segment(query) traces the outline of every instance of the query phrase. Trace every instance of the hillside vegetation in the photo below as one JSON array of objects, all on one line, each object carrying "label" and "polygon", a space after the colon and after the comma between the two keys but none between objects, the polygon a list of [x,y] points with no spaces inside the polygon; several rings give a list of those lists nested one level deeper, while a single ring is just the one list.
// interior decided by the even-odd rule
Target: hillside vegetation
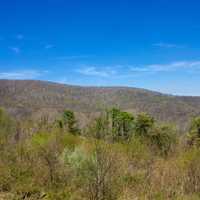
[{"label": "hillside vegetation", "polygon": [[42,118],[36,121],[13,119],[4,109],[0,109],[0,199],[7,200],[122,200],[196,200],[200,199],[200,117],[193,118],[188,132],[181,136],[178,133],[176,127],[169,124],[158,123],[151,115],[144,113],[139,113],[135,115],[117,108],[111,108],[101,112],[99,116],[95,118],[83,129],[79,128],[74,112],[70,110],[65,110],[53,121],[46,118]]},{"label": "hillside vegetation", "polygon": [[83,125],[87,124],[89,119],[91,119],[104,109],[115,106],[124,110],[126,110],[132,113],[146,112],[150,114],[160,121],[176,123],[182,130],[185,130],[191,117],[198,116],[200,113],[200,97],[182,97],[163,94],[142,89],[121,87],[86,87],[72,86],[40,81],[28,81],[0,80],[0,105],[8,110],[13,116],[21,118],[23,117],[37,119],[44,115],[48,115],[53,118],[57,117],[59,113],[63,111],[66,108],[72,110],[77,113],[78,118]]}]

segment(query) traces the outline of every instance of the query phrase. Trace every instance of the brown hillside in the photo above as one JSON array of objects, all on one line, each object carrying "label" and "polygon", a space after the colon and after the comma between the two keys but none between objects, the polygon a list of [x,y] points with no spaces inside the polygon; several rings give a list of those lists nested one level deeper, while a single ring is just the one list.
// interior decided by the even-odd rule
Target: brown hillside
[{"label": "brown hillside", "polygon": [[38,117],[47,112],[51,116],[65,109],[69,109],[73,110],[81,116],[82,121],[86,120],[90,116],[106,108],[117,106],[123,109],[133,112],[147,112],[153,115],[157,119],[161,121],[176,122],[181,127],[185,127],[190,118],[200,114],[200,97],[186,97],[167,95],[142,89],[123,87],[87,87],[73,86],[48,82],[40,81],[0,80],[0,106],[5,108],[17,117]]}]

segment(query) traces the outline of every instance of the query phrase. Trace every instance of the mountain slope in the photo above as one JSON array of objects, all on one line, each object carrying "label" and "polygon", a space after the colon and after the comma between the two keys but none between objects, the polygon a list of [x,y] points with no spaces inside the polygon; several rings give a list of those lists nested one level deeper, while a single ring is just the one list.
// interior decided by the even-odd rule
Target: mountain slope
[{"label": "mountain slope", "polygon": [[53,115],[65,109],[71,109],[78,113],[83,120],[88,118],[88,116],[98,112],[105,108],[116,106],[132,112],[147,112],[153,115],[157,119],[161,121],[174,122],[178,123],[178,126],[185,127],[189,119],[193,116],[200,115],[200,97],[186,97],[166,95],[163,94],[142,89],[123,87],[84,87],[64,85],[50,82],[38,81],[5,80],[0,80],[0,106],[6,108],[10,112],[16,116],[23,117],[23,116],[30,117],[36,117],[46,113]]}]

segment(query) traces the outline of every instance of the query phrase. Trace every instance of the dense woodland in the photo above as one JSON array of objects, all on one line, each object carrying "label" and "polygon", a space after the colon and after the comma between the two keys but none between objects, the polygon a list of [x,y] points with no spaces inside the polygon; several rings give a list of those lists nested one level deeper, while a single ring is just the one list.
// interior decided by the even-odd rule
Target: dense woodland
[{"label": "dense woodland", "polygon": [[23,120],[19,121],[11,117],[4,109],[0,109],[0,199],[11,200],[18,200],[25,199],[34,200],[38,199],[51,200],[123,200],[145,199],[160,200],[164,199],[185,200],[193,200],[200,199],[200,117],[192,118],[188,132],[180,135],[175,126],[168,124],[163,124],[159,123],[151,116],[145,113],[140,113],[136,115],[126,112],[117,108],[112,108],[101,112],[101,115],[93,119],[86,127],[81,129],[73,112],[69,110],[65,110],[56,120],[51,121],[48,116],[44,116],[38,121]]}]

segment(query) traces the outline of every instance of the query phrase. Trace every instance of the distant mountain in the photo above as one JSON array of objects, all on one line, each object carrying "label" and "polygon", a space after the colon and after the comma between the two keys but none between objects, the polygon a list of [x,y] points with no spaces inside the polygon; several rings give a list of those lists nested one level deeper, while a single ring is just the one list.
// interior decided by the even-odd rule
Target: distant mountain
[{"label": "distant mountain", "polygon": [[135,113],[142,112],[146,112],[154,116],[157,120],[162,121],[176,123],[182,128],[186,127],[189,120],[192,116],[200,115],[200,97],[188,97],[167,95],[147,90],[135,88],[123,87],[86,87],[74,86],[42,81],[22,80],[0,80],[0,106],[5,108],[16,117],[31,117],[36,118],[42,115],[47,114],[52,117],[53,117],[65,109],[70,109],[78,113],[79,119],[83,123],[103,109],[116,106],[128,111]]}]

